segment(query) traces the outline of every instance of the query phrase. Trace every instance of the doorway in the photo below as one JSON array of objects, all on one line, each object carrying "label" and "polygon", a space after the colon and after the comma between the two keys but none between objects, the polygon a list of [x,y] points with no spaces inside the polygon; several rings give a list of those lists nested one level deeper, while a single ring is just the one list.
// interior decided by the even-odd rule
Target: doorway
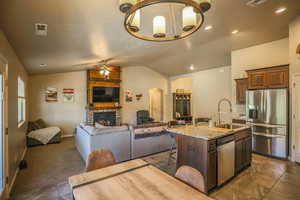
[{"label": "doorway", "polygon": [[293,160],[294,160],[299,163],[300,163],[300,74],[296,74],[294,77],[293,94],[293,118],[293,125],[292,123],[293,129],[293,139],[292,137],[293,145]]},{"label": "doorway", "polygon": [[160,122],[158,121],[163,121],[163,90],[159,88],[153,88],[149,90],[150,104],[150,117],[154,119],[155,121]]},{"label": "doorway", "polygon": [[7,182],[5,177],[9,176],[8,175],[8,165],[7,167],[8,159],[8,148],[7,144],[8,140],[7,135],[8,128],[7,121],[7,90],[8,92],[7,83],[7,69],[8,69],[6,60],[0,56],[0,190],[2,195],[0,199],[4,199],[8,193],[8,182]]}]

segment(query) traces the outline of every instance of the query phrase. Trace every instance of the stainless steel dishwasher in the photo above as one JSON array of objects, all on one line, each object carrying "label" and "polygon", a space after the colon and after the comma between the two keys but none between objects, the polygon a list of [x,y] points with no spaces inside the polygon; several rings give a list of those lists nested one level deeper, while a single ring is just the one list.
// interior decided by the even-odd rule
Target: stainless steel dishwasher
[{"label": "stainless steel dishwasher", "polygon": [[217,140],[218,162],[218,186],[222,185],[224,183],[233,177],[235,173],[235,140],[234,135],[230,135],[219,139]]}]

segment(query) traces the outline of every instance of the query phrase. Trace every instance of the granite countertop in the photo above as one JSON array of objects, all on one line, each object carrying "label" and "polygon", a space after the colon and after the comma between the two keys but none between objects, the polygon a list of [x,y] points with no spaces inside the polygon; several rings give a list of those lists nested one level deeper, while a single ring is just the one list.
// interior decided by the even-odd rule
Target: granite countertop
[{"label": "granite countertop", "polygon": [[189,125],[188,126],[184,126],[172,128],[167,129],[169,132],[182,135],[194,137],[206,140],[210,140],[219,138],[223,137],[227,135],[231,135],[237,132],[250,128],[250,126],[244,125],[243,124],[241,128],[233,129],[228,129],[214,128],[210,128],[206,125],[199,126]]}]

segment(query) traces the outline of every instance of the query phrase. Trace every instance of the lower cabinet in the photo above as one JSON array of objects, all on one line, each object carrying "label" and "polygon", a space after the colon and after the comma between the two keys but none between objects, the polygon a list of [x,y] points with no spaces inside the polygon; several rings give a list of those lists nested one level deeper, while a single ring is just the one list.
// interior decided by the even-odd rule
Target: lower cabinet
[{"label": "lower cabinet", "polygon": [[252,160],[252,138],[253,137],[249,136],[248,137],[240,139],[235,142],[235,173],[237,174],[246,167],[250,165]]},{"label": "lower cabinet", "polygon": [[186,136],[176,135],[177,145],[177,169],[184,165],[190,166],[196,169],[201,172],[204,178],[205,184],[205,193],[207,193],[211,190],[216,187],[217,183],[217,159],[216,140],[211,140],[209,141],[197,138]]}]

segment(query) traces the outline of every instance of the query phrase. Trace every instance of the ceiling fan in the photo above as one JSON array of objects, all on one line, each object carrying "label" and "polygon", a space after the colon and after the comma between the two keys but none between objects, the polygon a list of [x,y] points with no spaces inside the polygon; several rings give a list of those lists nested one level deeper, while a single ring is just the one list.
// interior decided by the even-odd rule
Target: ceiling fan
[{"label": "ceiling fan", "polygon": [[109,58],[107,59],[94,62],[80,64],[74,65],[72,66],[80,66],[91,67],[95,67],[99,69],[99,73],[105,77],[108,78],[109,75],[111,71],[109,67],[109,66],[108,62],[112,60],[113,60],[113,58]]}]

